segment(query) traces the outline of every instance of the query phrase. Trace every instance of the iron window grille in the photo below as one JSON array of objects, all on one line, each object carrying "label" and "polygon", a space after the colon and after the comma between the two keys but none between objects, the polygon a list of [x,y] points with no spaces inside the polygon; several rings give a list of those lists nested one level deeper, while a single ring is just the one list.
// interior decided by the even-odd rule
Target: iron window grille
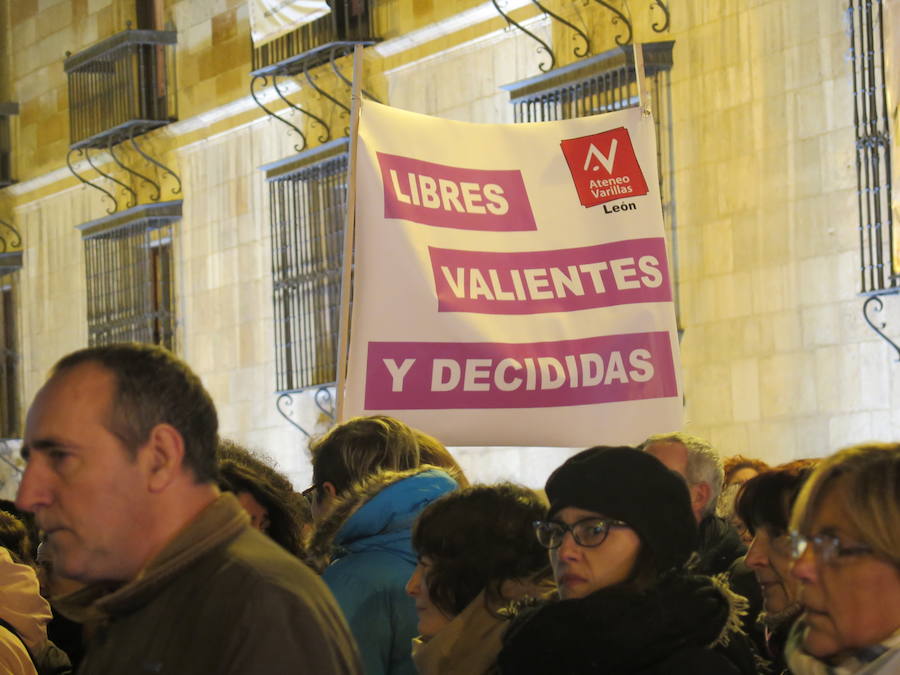
[{"label": "iron window grille", "polygon": [[348,142],[346,136],[289,159],[263,167],[269,186],[276,363],[276,385],[279,392],[297,391],[336,382],[336,372],[344,233],[347,192]]},{"label": "iron window grille", "polygon": [[[509,93],[516,123],[550,121],[578,118],[639,106],[638,87],[631,45],[613,49],[531,78],[501,87]],[[671,88],[670,78],[674,40],[643,44],[644,67],[653,107],[656,134],[660,192],[665,229],[670,235],[672,276],[677,287],[677,247],[675,213],[675,199]],[[676,316],[681,334],[680,308],[676,286],[674,294]]]},{"label": "iron window grille", "polygon": [[18,103],[0,103],[0,188],[10,185],[15,182],[13,178],[12,169],[12,136],[10,127],[11,123],[10,116],[18,113]]},{"label": "iron window grille", "polygon": [[303,61],[303,67],[311,69],[329,59],[328,48],[337,43],[374,43],[372,0],[332,0],[330,13],[300,27],[266,44],[252,48],[252,71],[254,75],[265,75],[275,72],[282,73],[299,72],[301,65],[294,66],[295,62]]},{"label": "iron window grille", "polygon": [[17,318],[18,294],[18,281],[19,273],[15,266],[8,266],[7,262],[0,260],[0,439],[21,438],[20,364],[20,349]]},{"label": "iron window grille", "polygon": [[174,223],[181,218],[181,201],[176,201],[135,207],[127,211],[80,226],[83,234],[87,288],[88,340],[90,346],[132,341],[157,344],[174,351],[176,346],[176,303],[173,250]]},{"label": "iron window grille", "polygon": [[860,281],[862,293],[878,293],[897,289],[900,276],[900,256],[895,256],[892,226],[891,193],[891,139],[885,75],[885,57],[882,2],[850,0],[847,13],[851,56],[858,199],[858,221],[860,256]]},{"label": "iron window grille", "polygon": [[70,144],[72,148],[103,148],[176,120],[173,52],[177,36],[176,31],[126,30],[67,58],[64,65],[68,78],[70,129]]}]

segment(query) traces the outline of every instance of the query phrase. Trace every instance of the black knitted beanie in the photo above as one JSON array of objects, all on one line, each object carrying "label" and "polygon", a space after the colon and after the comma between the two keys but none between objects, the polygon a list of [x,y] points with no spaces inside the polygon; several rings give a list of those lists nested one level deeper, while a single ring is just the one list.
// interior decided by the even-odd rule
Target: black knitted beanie
[{"label": "black knitted beanie", "polygon": [[565,507],[574,507],[595,512],[607,517],[624,521],[637,533],[642,543],[653,552],[659,574],[684,564],[696,548],[698,533],[687,486],[682,477],[668,469],[655,457],[630,447],[610,447],[598,446],[583,451],[570,458],[550,475],[545,488],[550,504],[550,517]]}]

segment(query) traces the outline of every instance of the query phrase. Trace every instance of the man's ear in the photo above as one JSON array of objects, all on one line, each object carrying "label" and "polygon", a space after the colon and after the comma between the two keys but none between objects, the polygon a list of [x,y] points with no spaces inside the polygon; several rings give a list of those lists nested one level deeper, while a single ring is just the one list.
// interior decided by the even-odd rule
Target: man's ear
[{"label": "man's ear", "polygon": [[700,513],[704,512],[708,504],[712,494],[711,487],[705,482],[701,482],[694,485],[690,488],[693,509],[696,513]]},{"label": "man's ear", "polygon": [[184,441],[179,431],[169,424],[161,423],[153,427],[146,442],[140,449],[140,460],[145,468],[150,492],[155,493],[161,492],[179,476],[183,467],[184,453]]}]

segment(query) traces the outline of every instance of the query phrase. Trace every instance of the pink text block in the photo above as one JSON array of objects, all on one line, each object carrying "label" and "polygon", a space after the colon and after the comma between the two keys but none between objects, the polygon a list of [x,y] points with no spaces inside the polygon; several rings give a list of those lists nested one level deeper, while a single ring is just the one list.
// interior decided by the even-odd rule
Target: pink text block
[{"label": "pink text block", "polygon": [[569,406],[670,397],[678,395],[669,332],[661,331],[596,337],[552,342],[520,343],[368,342],[365,407],[371,410],[522,408]]},{"label": "pink text block", "polygon": [[467,230],[498,231],[533,231],[536,226],[521,172],[517,170],[488,170],[454,167],[401,156],[377,152],[384,188],[384,218],[399,218],[426,225]]},{"label": "pink text block", "polygon": [[516,252],[479,252],[429,247],[439,311],[487,314],[530,314],[571,311],[625,304],[672,301],[664,238],[642,238],[586,247],[544,251]]}]

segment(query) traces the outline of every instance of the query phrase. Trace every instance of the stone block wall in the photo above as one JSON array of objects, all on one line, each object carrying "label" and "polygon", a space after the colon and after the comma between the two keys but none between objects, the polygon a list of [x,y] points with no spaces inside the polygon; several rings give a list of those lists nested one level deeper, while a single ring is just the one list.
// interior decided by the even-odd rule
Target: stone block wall
[{"label": "stone block wall", "polygon": [[[650,27],[663,16],[649,4],[628,3],[636,41],[674,39],[671,98],[677,241],[687,430],[709,438],[726,454],[739,452],[775,462],[827,453],[846,443],[895,437],[900,429],[900,386],[892,352],[863,324],[858,287],[855,162],[843,3],[832,0],[738,0],[726,3],[671,3],[671,26],[661,34]],[[293,155],[297,138],[257,108],[249,96],[250,46],[246,3],[236,0],[169,0],[163,4],[166,21],[178,31],[176,58],[179,122],[152,133],[149,142],[183,178],[184,216],[174,229],[180,352],[203,377],[219,406],[223,434],[272,454],[300,487],[309,481],[305,438],[276,412],[268,191],[260,166]],[[30,400],[54,360],[86,342],[83,247],[76,225],[103,216],[105,206],[95,192],[76,182],[64,167],[69,132],[63,50],[78,51],[125,28],[134,4],[120,0],[0,0],[11,23],[4,36],[13,54],[9,87],[23,109],[14,124],[18,185],[0,191],[0,217],[10,216],[26,238],[21,288],[25,400]],[[376,5],[377,26],[385,41],[366,52],[366,80],[391,106],[472,122],[511,122],[513,112],[501,85],[537,75],[546,58],[528,36],[505,25],[488,0],[380,0]],[[477,479],[513,478],[538,486],[571,449],[459,448],[461,463]],[[595,53],[612,47],[624,28],[601,5],[548,0],[547,5],[589,33]],[[511,16],[555,47],[561,65],[575,61],[573,32],[544,16],[531,3],[508,0]],[[301,81],[286,96],[325,116],[339,134],[347,120]],[[296,404],[296,416],[311,429],[319,420],[309,396]],[[302,123],[314,146],[319,131]]]}]

